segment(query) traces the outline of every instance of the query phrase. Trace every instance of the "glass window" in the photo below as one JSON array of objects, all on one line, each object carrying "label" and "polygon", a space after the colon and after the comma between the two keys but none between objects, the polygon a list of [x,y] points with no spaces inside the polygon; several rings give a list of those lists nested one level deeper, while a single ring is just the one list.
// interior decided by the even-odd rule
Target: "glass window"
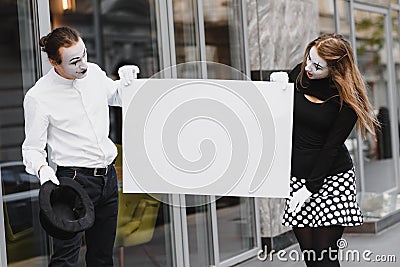
[{"label": "glass window", "polygon": [[330,0],[320,0],[318,1],[319,13],[319,28],[320,34],[327,33],[332,33],[336,32],[335,25],[334,3],[334,1]]},{"label": "glass window", "polygon": [[[356,48],[358,66],[368,86],[368,95],[371,102],[374,107],[379,120],[382,124],[382,128],[378,135],[376,141],[369,133],[363,143],[362,147],[364,155],[363,159],[365,171],[364,173],[365,187],[366,192],[383,192],[394,187],[395,183],[394,167],[391,137],[390,119],[391,117],[389,103],[389,83],[387,57],[387,37],[385,31],[385,24],[388,18],[383,14],[376,13],[360,10],[354,10],[355,25],[356,33]],[[379,181],[375,177],[380,177]]]},{"label": "glass window", "polygon": [[[241,1],[235,0],[222,1],[204,0],[203,4],[205,43],[206,61],[215,62],[227,65],[234,68],[243,73],[245,73],[245,58],[243,25]],[[212,68],[217,65],[210,64],[208,67],[207,78],[224,79],[239,79],[243,77],[231,77],[233,72],[226,73],[222,72],[225,68]]]},{"label": "glass window", "polygon": [[[231,71],[227,68],[220,67],[216,64],[207,64],[207,77],[213,79],[244,79],[245,69],[244,33],[241,1],[235,0],[222,1],[204,0],[203,5],[206,57],[207,61],[215,62],[230,66],[238,71]],[[254,198],[228,197],[217,197],[216,206],[217,223],[219,244],[220,260],[222,262],[251,249],[255,247],[255,234]]]},{"label": "glass window", "polygon": [[[194,63],[200,61],[200,48],[199,44],[198,17],[195,6],[197,1],[189,0],[173,0],[173,14],[174,32],[175,44],[176,64],[178,65],[177,76],[179,78],[201,78],[201,71],[200,64]],[[185,64],[179,65],[180,63],[194,62],[191,64]]]},{"label": "glass window", "polygon": [[0,1],[0,7],[2,14],[2,22],[0,26],[2,34],[0,41],[0,56],[2,63],[0,73],[0,171],[4,225],[4,231],[6,244],[7,260],[8,264],[15,265],[24,263],[30,266],[41,266],[46,265],[47,246],[46,237],[40,226],[38,218],[38,196],[39,180],[35,177],[26,173],[22,162],[21,147],[24,137],[23,97],[26,91],[33,86],[39,75],[38,63],[39,53],[38,41],[35,34],[36,21],[34,15],[36,11],[33,7],[32,1],[24,0],[20,1]]},{"label": "glass window", "polygon": [[[175,50],[178,77],[193,78],[228,79],[243,79],[245,71],[245,58],[242,10],[242,2],[237,0],[221,1],[213,1],[173,0],[174,20]],[[219,198],[214,205],[208,204],[215,198],[211,196],[201,196],[185,195],[185,202],[187,206],[186,210],[190,266],[204,266],[213,265],[215,256],[214,238],[218,238],[220,252],[218,261],[224,261],[251,249],[255,246],[255,233],[254,202],[253,198],[225,197]],[[179,63],[198,62],[202,59],[208,62],[222,63],[221,64],[183,64],[180,68]],[[216,207],[216,217],[212,217],[214,207]],[[232,67],[221,67],[222,64]],[[218,232],[213,232],[213,229],[218,229]],[[201,15],[204,17],[198,17],[197,13]],[[205,70],[201,68],[205,66]]]},{"label": "glass window", "polygon": [[36,41],[34,37],[34,24],[31,1],[1,1],[0,6],[4,11],[1,24],[2,36],[0,43],[1,47],[0,52],[0,57],[3,63],[0,72],[0,162],[13,161],[18,161],[22,160],[21,147],[24,137],[24,131],[23,102],[24,92],[33,85],[38,75],[37,63],[35,57],[38,51]]},{"label": "glass window", "polygon": [[218,232],[220,259],[223,261],[254,248],[256,243],[255,218],[255,214],[254,199],[250,198],[228,197],[224,197],[216,201],[217,211]]},{"label": "glass window", "polygon": [[209,197],[207,196],[186,195],[185,199],[187,207],[186,210],[188,234],[188,241],[190,257],[189,258],[190,266],[197,267],[214,265],[213,242],[214,235],[212,230],[211,211],[211,204],[206,204],[196,205],[196,203],[209,203]]},{"label": "glass window", "polygon": [[351,23],[350,18],[350,3],[346,0],[336,0],[337,4],[337,8],[339,20],[339,33],[343,35],[347,40],[350,40],[350,27]]},{"label": "glass window", "polygon": [[398,120],[399,120],[398,124],[400,127],[400,72],[400,15],[399,17],[400,11],[394,11],[392,12],[393,22],[393,36],[392,34],[393,42],[393,60],[395,72],[395,83],[394,85],[396,89],[397,101],[397,106]]},{"label": "glass window", "polygon": [[[392,39],[393,45],[392,52],[394,67],[394,78],[395,82],[394,85],[397,104],[397,108],[396,106],[397,111],[399,130],[400,132],[400,10],[395,10],[397,11],[392,11],[392,23],[393,21],[392,28]],[[399,181],[400,177],[397,177],[397,191],[399,190],[399,186],[400,182]]]}]

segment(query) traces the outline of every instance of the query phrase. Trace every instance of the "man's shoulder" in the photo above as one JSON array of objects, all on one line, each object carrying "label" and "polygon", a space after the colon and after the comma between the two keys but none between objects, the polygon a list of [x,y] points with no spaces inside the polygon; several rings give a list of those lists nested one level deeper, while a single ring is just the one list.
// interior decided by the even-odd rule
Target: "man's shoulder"
[{"label": "man's shoulder", "polygon": [[51,83],[51,76],[50,72],[52,71],[50,71],[36,81],[34,85],[29,89],[25,95],[25,97],[28,96],[34,97],[36,98],[44,93],[52,87],[48,85]]},{"label": "man's shoulder", "polygon": [[47,88],[43,85],[46,84],[48,79],[47,75],[44,75],[46,76],[42,76],[39,80],[38,79],[35,83],[27,92],[26,95],[31,96],[32,96],[38,93],[38,92],[43,90]]}]

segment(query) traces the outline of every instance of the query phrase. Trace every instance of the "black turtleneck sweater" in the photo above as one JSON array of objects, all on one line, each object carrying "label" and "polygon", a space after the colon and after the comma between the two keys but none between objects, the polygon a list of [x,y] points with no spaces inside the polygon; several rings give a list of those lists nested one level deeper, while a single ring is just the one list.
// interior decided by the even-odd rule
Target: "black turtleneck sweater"
[{"label": "black turtleneck sweater", "polygon": [[[300,74],[301,64],[299,64],[289,73],[289,82],[295,83],[294,104],[292,151],[291,174],[296,177],[306,179],[306,186],[309,191],[315,193],[321,188],[325,177],[350,169],[353,165],[350,155],[344,143],[352,130],[357,120],[357,116],[353,109],[345,103],[340,108],[340,99],[337,90],[329,78],[313,80],[304,75],[303,80],[303,87],[300,83],[296,83],[297,76]],[[323,103],[314,103],[307,99],[304,95],[310,95],[324,101]]]}]

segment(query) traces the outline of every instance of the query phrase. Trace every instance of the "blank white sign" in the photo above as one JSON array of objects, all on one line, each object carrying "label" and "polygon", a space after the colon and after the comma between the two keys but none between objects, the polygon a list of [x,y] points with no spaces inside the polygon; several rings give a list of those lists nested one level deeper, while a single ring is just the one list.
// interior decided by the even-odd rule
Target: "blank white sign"
[{"label": "blank white sign", "polygon": [[139,79],[123,90],[123,188],[125,193],[156,193],[259,197],[289,197],[289,190],[293,104],[293,85],[277,82],[263,82],[219,80],[171,79]]}]

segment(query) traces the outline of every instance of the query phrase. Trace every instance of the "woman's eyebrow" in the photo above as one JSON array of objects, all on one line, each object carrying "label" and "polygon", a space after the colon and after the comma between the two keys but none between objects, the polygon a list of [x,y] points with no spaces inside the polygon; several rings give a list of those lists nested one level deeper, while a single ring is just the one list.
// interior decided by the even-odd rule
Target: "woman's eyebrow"
[{"label": "woman's eyebrow", "polygon": [[318,67],[322,67],[320,68],[324,67],[320,65],[318,61],[317,63],[313,63]]}]

